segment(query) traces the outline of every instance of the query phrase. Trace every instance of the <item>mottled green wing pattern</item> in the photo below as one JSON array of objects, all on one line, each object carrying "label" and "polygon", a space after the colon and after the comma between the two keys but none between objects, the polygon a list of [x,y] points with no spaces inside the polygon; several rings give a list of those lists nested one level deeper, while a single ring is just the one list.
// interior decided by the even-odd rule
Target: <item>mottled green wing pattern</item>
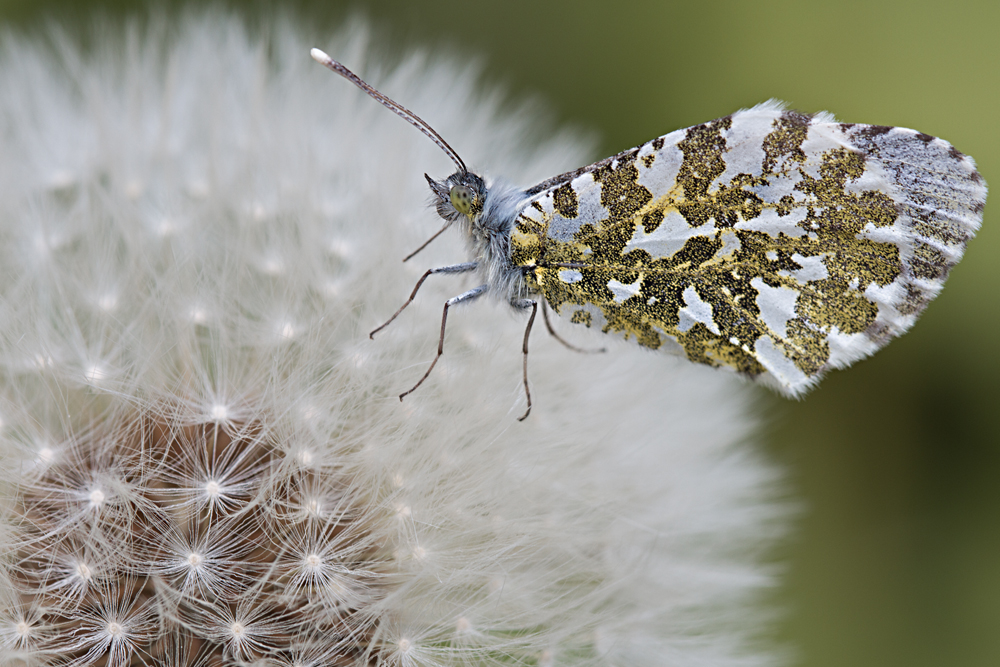
[{"label": "mottled green wing pattern", "polygon": [[715,121],[670,134],[576,172],[553,179],[528,192],[533,197],[517,219],[511,242],[513,263],[530,268],[527,283],[566,319],[634,340],[646,347],[672,350],[697,363],[727,367],[795,396],[810,388],[830,367],[843,367],[871,353],[908,329],[935,295],[980,224],[987,189],[972,160],[941,140],[908,129],[835,123],[828,115],[806,116],[768,103]]}]

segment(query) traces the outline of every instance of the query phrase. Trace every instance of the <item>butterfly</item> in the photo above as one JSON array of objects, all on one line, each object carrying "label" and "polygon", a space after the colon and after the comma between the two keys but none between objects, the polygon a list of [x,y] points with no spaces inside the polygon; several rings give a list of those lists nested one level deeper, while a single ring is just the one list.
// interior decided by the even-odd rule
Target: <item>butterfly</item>
[{"label": "butterfly", "polygon": [[407,258],[412,257],[451,225],[461,228],[473,260],[426,271],[403,306],[371,336],[392,322],[413,299],[429,275],[475,273],[482,284],[448,300],[444,306],[437,354],[422,378],[400,400],[423,383],[442,355],[448,308],[489,294],[528,314],[522,349],[526,418],[532,409],[527,369],[528,339],[540,304],[549,332],[548,307],[575,323],[688,357],[689,361],[732,370],[793,398],[803,395],[831,368],[842,368],[876,351],[908,329],[938,292],[981,224],[987,189],[972,160],[943,140],[905,128],[839,123],[828,113],[805,115],[772,101],[703,124],[669,133],[632,149],[524,189],[487,181],[472,171],[436,131],[410,111],[385,96],[317,48],[311,57],[350,81],[421,131],[447,154],[458,170],[442,181],[426,176],[444,227]]}]

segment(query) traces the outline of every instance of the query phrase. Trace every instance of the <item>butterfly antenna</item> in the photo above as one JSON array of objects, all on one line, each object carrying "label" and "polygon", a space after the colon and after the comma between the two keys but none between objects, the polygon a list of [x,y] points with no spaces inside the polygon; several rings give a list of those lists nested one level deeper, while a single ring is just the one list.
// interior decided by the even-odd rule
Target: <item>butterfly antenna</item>
[{"label": "butterfly antenna", "polygon": [[310,53],[313,59],[355,84],[373,98],[418,129],[429,138],[449,156],[463,174],[468,172],[465,163],[440,135],[423,120],[407,109],[384,95],[364,81],[350,70],[319,49],[313,48]]}]

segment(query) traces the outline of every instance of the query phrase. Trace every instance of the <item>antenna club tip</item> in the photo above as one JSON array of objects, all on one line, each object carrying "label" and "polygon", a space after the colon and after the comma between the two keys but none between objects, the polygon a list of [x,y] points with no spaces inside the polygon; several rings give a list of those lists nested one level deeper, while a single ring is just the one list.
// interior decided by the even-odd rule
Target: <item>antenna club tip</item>
[{"label": "antenna club tip", "polygon": [[310,52],[311,57],[318,62],[322,64],[327,65],[332,62],[332,58],[327,54],[323,51],[317,48],[312,48]]}]

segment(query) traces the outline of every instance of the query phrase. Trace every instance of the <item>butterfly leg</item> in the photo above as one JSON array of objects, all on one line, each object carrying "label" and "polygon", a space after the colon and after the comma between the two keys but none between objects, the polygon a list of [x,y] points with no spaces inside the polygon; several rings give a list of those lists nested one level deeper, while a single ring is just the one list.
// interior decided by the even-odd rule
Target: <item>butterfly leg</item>
[{"label": "butterfly leg", "polygon": [[597,353],[602,353],[606,352],[606,348],[588,349],[579,348],[571,344],[562,338],[554,329],[551,324],[548,313],[548,308],[547,303],[543,301],[542,304],[543,320],[550,335],[567,348],[573,351],[586,354]]},{"label": "butterfly leg", "polygon": [[[429,368],[417,383],[410,389],[399,395],[400,400],[417,389],[428,377],[443,353],[443,345],[445,337],[446,322],[449,308],[460,303],[473,300],[483,295],[488,289],[488,285],[483,284],[448,300],[444,305],[441,324],[441,329],[437,353]],[[474,269],[475,263],[470,263]],[[425,277],[431,273],[429,270]],[[453,267],[443,267],[446,268],[455,268]]]},{"label": "butterfly leg", "polygon": [[442,228],[415,250],[405,257],[402,261],[406,262],[420,252],[444,232],[450,225],[450,223],[446,223]]},{"label": "butterfly leg", "polygon": [[530,299],[510,301],[512,305],[518,308],[523,309],[531,308],[531,313],[528,320],[525,331],[522,348],[523,354],[523,381],[527,403],[527,407],[526,411],[517,421],[522,421],[527,418],[531,411],[532,405],[528,380],[527,370],[528,352],[528,343],[530,334],[538,309],[538,302]]},{"label": "butterfly leg", "polygon": [[386,322],[370,332],[369,336],[372,340],[375,334],[386,327],[412,302],[423,283],[430,275],[439,273],[454,274],[467,272],[475,270],[478,266],[476,262],[468,262],[464,263],[431,269],[426,271],[416,284],[408,299],[404,303]]}]

